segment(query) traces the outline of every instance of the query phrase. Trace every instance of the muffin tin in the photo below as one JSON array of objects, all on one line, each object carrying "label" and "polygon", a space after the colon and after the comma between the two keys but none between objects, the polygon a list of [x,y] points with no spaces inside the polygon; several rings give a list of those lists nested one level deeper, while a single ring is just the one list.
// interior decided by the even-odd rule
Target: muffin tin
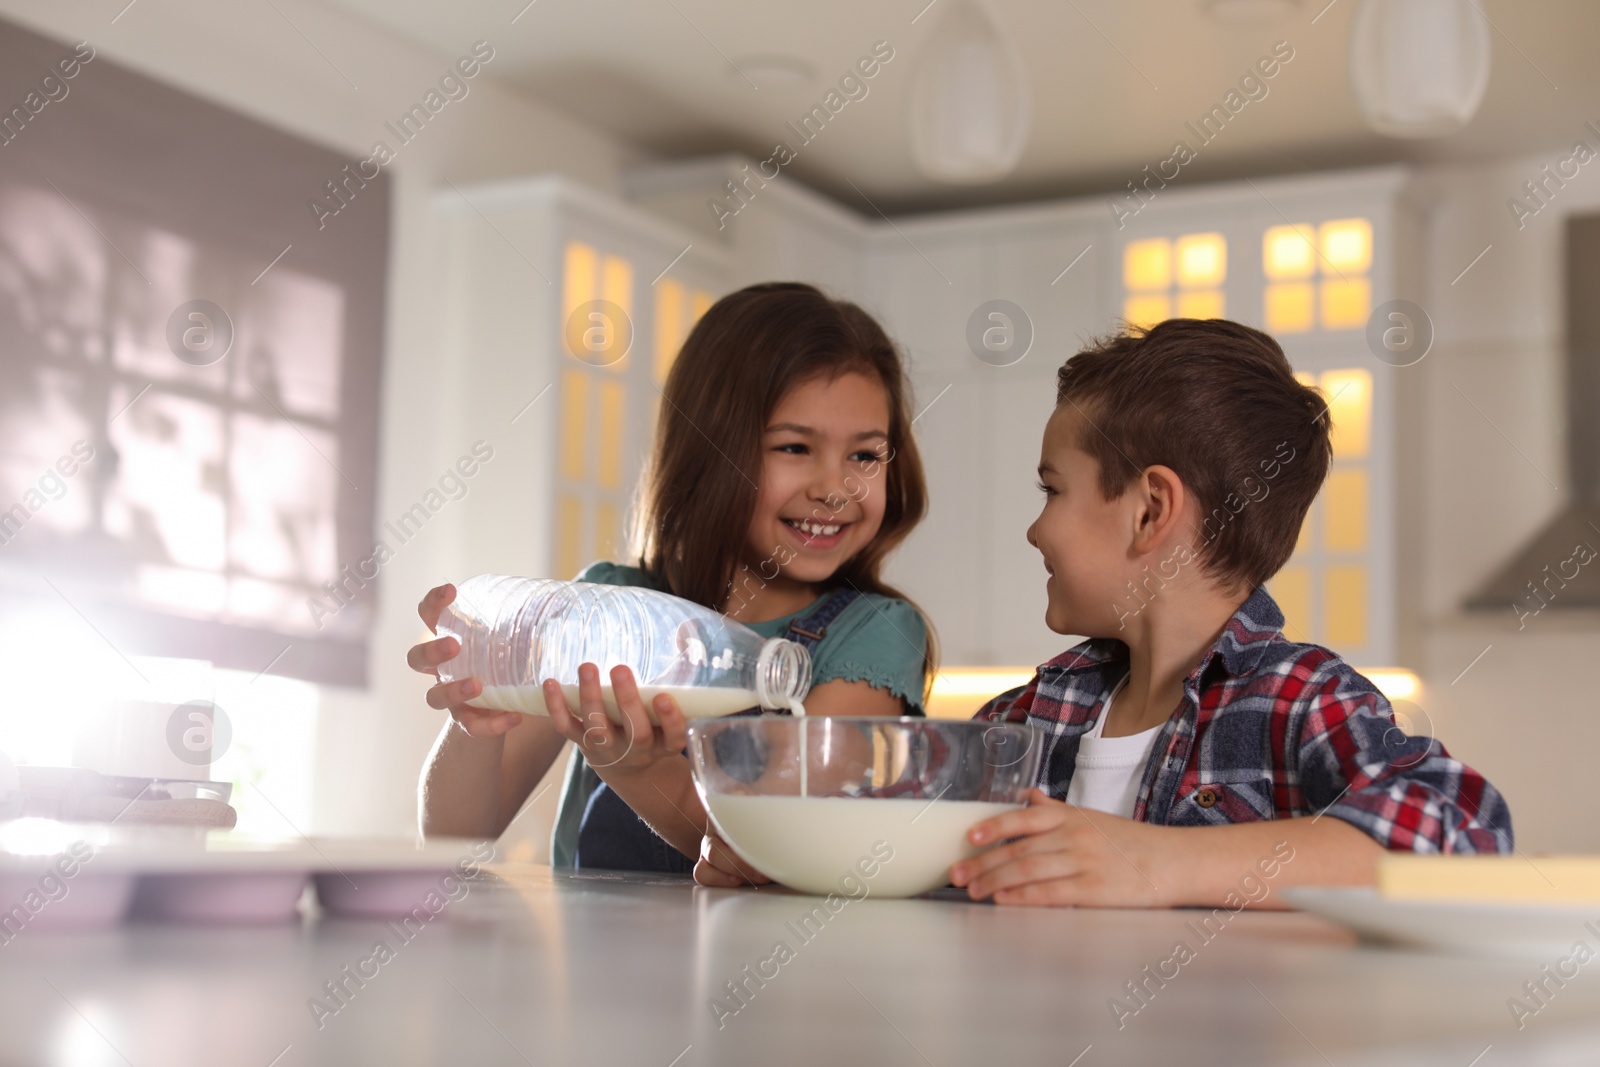
[{"label": "muffin tin", "polygon": [[464,839],[433,840],[426,842],[322,838],[264,839],[167,827],[122,827],[27,818],[0,824],[0,941],[8,941],[25,930],[103,929],[128,919],[201,924],[264,924],[297,921],[306,886],[312,884],[323,912],[334,917],[396,920],[422,909],[430,918],[445,912],[452,894],[460,899],[464,873],[493,858],[493,845]]}]

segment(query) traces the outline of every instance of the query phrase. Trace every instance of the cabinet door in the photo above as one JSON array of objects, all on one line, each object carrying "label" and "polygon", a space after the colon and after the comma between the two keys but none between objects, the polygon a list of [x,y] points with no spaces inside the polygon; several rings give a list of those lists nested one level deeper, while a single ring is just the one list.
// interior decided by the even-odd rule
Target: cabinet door
[{"label": "cabinet door", "polygon": [[[929,611],[941,637],[943,662],[953,665],[1036,665],[1066,645],[1044,626],[1043,567],[1025,535],[1040,505],[1035,485],[1040,437],[1054,403],[1054,371],[1085,337],[1103,328],[1095,319],[1101,288],[1093,225],[1075,221],[992,228],[971,224],[904,225],[876,247],[865,281],[887,328],[906,347],[921,413],[916,428],[930,487],[929,519],[909,539],[891,566],[892,576]],[[1004,353],[977,354],[968,331],[976,315],[978,328],[1026,330],[1031,336],[1026,353],[1014,360]],[[985,311],[998,299],[1021,308],[1022,322],[1010,308],[1000,312],[1011,317],[989,320]]]},{"label": "cabinet door", "polygon": [[990,558],[991,603],[990,654],[981,664],[1032,667],[1053,657],[1079,639],[1052,633],[1045,624],[1046,576],[1041,555],[1027,540],[1027,529],[1038,517],[1044,499],[1037,486],[1041,439],[1046,422],[1054,408],[1054,374],[1044,377],[1018,375],[997,380],[990,387],[994,413],[991,469]]},{"label": "cabinet door", "polygon": [[982,274],[981,250],[963,242],[917,236],[911,244],[890,230],[879,236],[868,254],[868,295],[864,298],[904,353],[914,392],[915,434],[929,484],[928,516],[890,561],[888,578],[926,609],[940,637],[942,659],[954,663],[975,663],[989,623],[984,567],[989,556],[987,479],[989,444],[986,433],[989,405],[984,384],[975,373],[963,339],[967,306]]},{"label": "cabinet door", "polygon": [[1027,315],[1033,338],[1025,356],[1010,365],[983,367],[991,386],[990,547],[990,608],[989,654],[981,663],[1032,667],[1056,655],[1079,638],[1052,633],[1045,624],[1046,591],[1042,559],[1026,538],[1027,529],[1039,514],[1043,499],[1036,485],[1043,429],[1055,406],[1055,380],[1057,369],[1091,337],[1111,329],[1115,323],[1103,315],[1105,240],[1093,222],[1065,219],[1056,222],[998,229],[992,236],[994,268],[991,296],[1015,303]]},{"label": "cabinet door", "polygon": [[805,208],[785,202],[782,197],[770,197],[741,212],[736,223],[736,254],[745,283],[776,280],[808,282],[845,301],[858,299],[862,266],[862,235],[858,228],[843,229],[839,224],[812,216]]},{"label": "cabinet door", "polygon": [[997,230],[990,238],[994,266],[988,296],[1013,301],[1027,313],[1034,334],[1028,355],[1015,366],[1047,378],[1090,337],[1111,331],[1116,327],[1115,317],[1105,313],[1106,266],[1113,261],[1104,225],[1077,218],[1044,224],[1016,225]]},{"label": "cabinet door", "polygon": [[555,456],[557,470],[552,567],[554,577],[571,579],[592,561],[634,559],[626,525],[643,466],[652,446],[663,384],[685,336],[725,286],[719,274],[682,246],[627,225],[627,221],[563,204],[559,217],[563,256],[561,317],[556,356],[560,427]]}]

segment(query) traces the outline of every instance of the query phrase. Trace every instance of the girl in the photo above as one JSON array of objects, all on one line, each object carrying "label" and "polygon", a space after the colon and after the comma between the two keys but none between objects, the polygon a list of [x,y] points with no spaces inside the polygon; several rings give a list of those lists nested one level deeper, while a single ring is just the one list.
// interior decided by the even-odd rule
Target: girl
[{"label": "girl", "polygon": [[[715,608],[766,636],[785,636],[808,646],[814,663],[809,715],[921,716],[925,676],[933,661],[932,633],[920,611],[878,577],[885,559],[924,516],[927,490],[910,423],[908,388],[897,350],[878,324],[859,308],[796,282],[753,285],[719,300],[691,331],[666,381],[654,453],[645,473],[635,539],[643,548],[637,564],[593,563],[579,580],[655,588]],[[478,708],[468,702],[482,690],[477,678],[432,686],[428,704],[451,712],[424,769],[420,790],[425,834],[491,837],[501,834],[569,739],[580,748],[569,769],[552,848],[553,865],[688,873],[709,828],[683,756],[685,717],[669,695],[656,696],[653,727],[627,667],[610,672],[624,726],[613,726],[601,710],[599,669],[588,663],[579,669],[580,705],[575,716],[553,681],[545,685],[549,718]],[[411,668],[429,674],[460,650],[454,638],[416,644],[407,655]],[[456,591],[449,584],[431,590],[418,607],[430,630]],[[720,855],[714,859],[724,873],[733,864]]]}]

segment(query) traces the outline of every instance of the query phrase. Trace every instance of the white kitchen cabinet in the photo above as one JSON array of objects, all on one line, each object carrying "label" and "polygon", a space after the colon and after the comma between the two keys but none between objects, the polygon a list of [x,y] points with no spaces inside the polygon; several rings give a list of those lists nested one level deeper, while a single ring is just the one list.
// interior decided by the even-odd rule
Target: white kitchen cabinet
[{"label": "white kitchen cabinet", "polygon": [[[805,279],[868,308],[904,349],[914,389],[915,429],[930,484],[930,513],[889,564],[887,577],[928,610],[939,632],[946,665],[1032,665],[1060,651],[1072,639],[1044,628],[1043,566],[1024,536],[1040,505],[1034,474],[1043,425],[1054,405],[1055,370],[1090,338],[1115,330],[1125,315],[1218,314],[1273,331],[1298,371],[1330,393],[1339,433],[1333,478],[1314,507],[1296,557],[1270,587],[1290,615],[1290,635],[1332,646],[1360,666],[1404,664],[1405,554],[1408,525],[1396,459],[1416,372],[1378,359],[1366,341],[1367,319],[1379,304],[1420,292],[1412,272],[1418,214],[1400,168],[1181,189],[1170,186],[1120,227],[1104,198],[888,220],[855,216],[786,179],[767,184],[720,230],[707,206],[743,162],[721,158],[645,167],[627,183],[634,206],[550,178],[467,190],[472,210],[453,193],[443,199],[459,260],[457,351],[470,397],[529,397],[554,382],[532,432],[506,435],[517,468],[528,471],[513,502],[482,505],[514,522],[472,529],[490,555],[509,555],[554,574],[612,551],[603,526],[617,522],[651,440],[658,318],[653,277],[682,253],[665,278],[703,299],[756,281]],[[630,264],[636,359],[624,369],[585,366],[562,346],[566,251],[574,241]],[[968,341],[968,322],[981,305],[998,299],[1020,306],[1032,328],[1032,345],[1022,359],[978,358]],[[598,422],[569,439],[561,422],[576,404],[562,380],[587,374],[595,391],[610,381],[628,383],[622,441],[606,445]],[[1266,241],[1272,231],[1299,233],[1313,253],[1303,277],[1270,277]],[[599,485],[587,460],[579,477],[563,466],[563,447],[586,454],[620,449],[616,476]],[[1325,257],[1324,236],[1371,234],[1356,263]],[[1152,279],[1128,274],[1141,249],[1165,249],[1169,271]],[[683,315],[678,340],[697,310]],[[530,277],[533,263],[552,281]]]},{"label": "white kitchen cabinet", "polygon": [[[1021,534],[1039,507],[1032,479],[1040,431],[1054,403],[1054,370],[1087,340],[1155,308],[1154,320],[1176,314],[1230,318],[1273,331],[1301,377],[1325,389],[1335,416],[1335,462],[1289,566],[1268,585],[1287,610],[1290,636],[1332,646],[1357,665],[1401,664],[1405,593],[1399,564],[1404,526],[1396,458],[1415,371],[1378,358],[1367,343],[1366,322],[1380,304],[1421,291],[1406,265],[1413,259],[1416,218],[1402,170],[1384,169],[1316,177],[1167,190],[1119,229],[1104,200],[870,224],[864,289],[873,294],[887,327],[908,346],[921,398],[951,388],[917,427],[928,461],[934,503],[929,523],[909,540],[892,573],[935,614],[950,663],[1029,665],[1062,648],[1066,640],[1043,630],[1041,570]],[[1020,305],[1034,324],[1033,348],[1014,366],[993,367],[974,357],[965,340],[966,317],[984,301],[999,298]],[[1220,277],[1172,269],[1159,285],[1135,285],[1124,269],[1142,241],[1192,265],[1214,252]],[[1309,237],[1313,263],[1305,277],[1269,278],[1265,239],[1274,228]],[[1324,253],[1352,234],[1367,241],[1366,249],[1342,264]],[[1305,322],[1284,316],[1284,295],[1310,301]]]},{"label": "white kitchen cabinet", "polygon": [[[1024,538],[1041,502],[1035,483],[1042,428],[1053,407],[1055,370],[1083,337],[1110,327],[1097,319],[1100,259],[1094,253],[1094,224],[1081,206],[968,213],[959,216],[910,219],[871,228],[863,288],[890,333],[906,348],[920,415],[916,427],[930,486],[930,515],[893,561],[890,576],[929,611],[939,629],[944,662],[955,665],[1037,664],[1059,652],[1069,641],[1044,627],[1043,571],[1039,556]],[[969,323],[985,304],[1003,299],[1021,308],[1033,337],[1025,355],[998,353],[981,360],[969,342]]]},{"label": "white kitchen cabinet", "polygon": [[690,325],[728,287],[731,273],[726,252],[624,202],[555,177],[468,187],[440,194],[439,206],[453,260],[451,349],[443,376],[463,398],[457,416],[463,433],[485,438],[496,448],[492,483],[467,498],[462,511],[470,566],[538,576],[570,577],[590,561],[626,558],[624,531],[639,472],[651,446],[660,384]]},{"label": "white kitchen cabinet", "polygon": [[798,281],[811,283],[843,298],[857,292],[864,264],[862,253],[863,228],[859,217],[784,175],[769,181],[761,180],[758,167],[744,157],[728,155],[639,166],[625,176],[623,187],[631,202],[660,218],[675,223],[692,236],[697,248],[716,249],[723,256],[737,287],[762,281]]}]

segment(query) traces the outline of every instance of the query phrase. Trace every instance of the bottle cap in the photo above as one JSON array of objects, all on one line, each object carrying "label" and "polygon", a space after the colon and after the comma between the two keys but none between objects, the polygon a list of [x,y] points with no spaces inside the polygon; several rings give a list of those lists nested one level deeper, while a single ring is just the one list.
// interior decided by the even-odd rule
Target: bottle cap
[{"label": "bottle cap", "polygon": [[771,638],[763,645],[757,659],[755,687],[758,702],[763,708],[784,709],[805,713],[801,702],[810,689],[811,679],[811,658],[808,650],[798,643],[782,638]]}]

